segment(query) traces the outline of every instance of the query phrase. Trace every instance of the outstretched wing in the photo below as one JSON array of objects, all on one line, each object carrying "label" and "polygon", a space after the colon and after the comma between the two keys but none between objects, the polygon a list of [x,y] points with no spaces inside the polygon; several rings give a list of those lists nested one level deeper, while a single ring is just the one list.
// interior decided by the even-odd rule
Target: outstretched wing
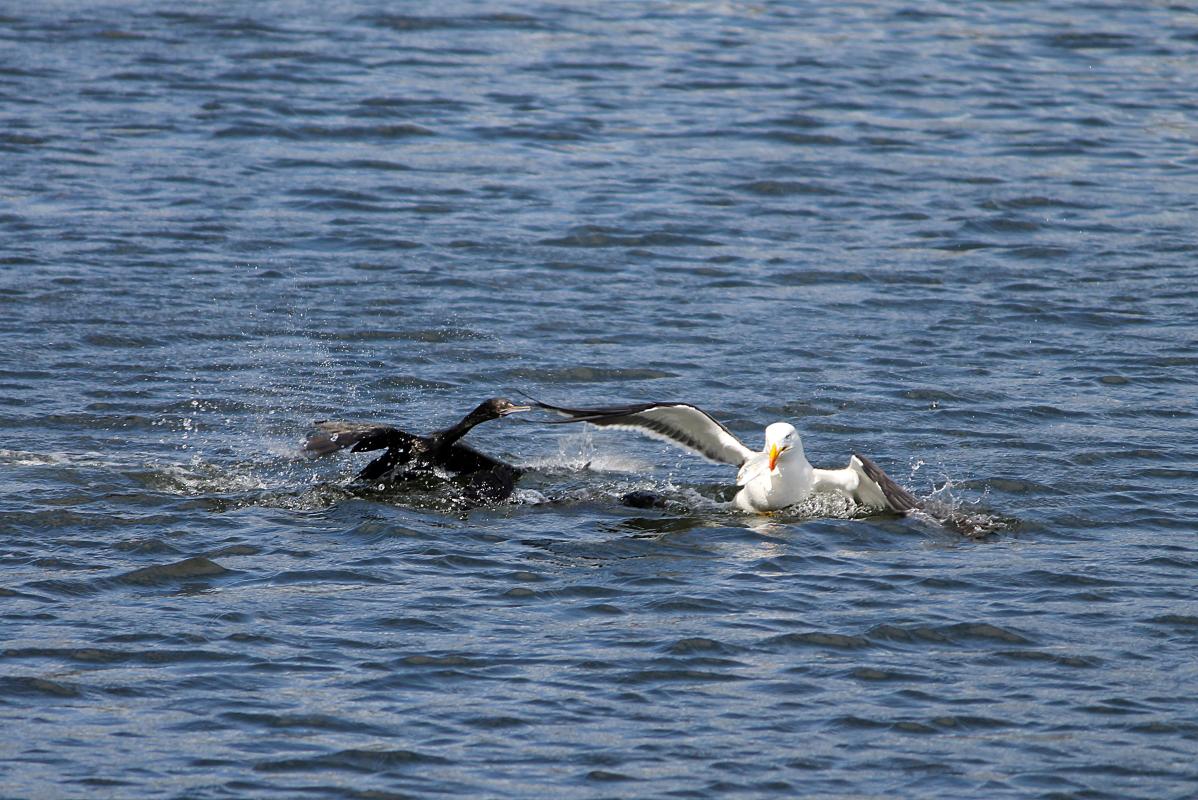
[{"label": "outstretched wing", "polygon": [[320,431],[308,438],[303,447],[304,453],[315,456],[323,456],[347,448],[354,452],[391,448],[405,449],[417,437],[390,426],[371,424],[352,423],[339,421],[316,421],[315,426]]},{"label": "outstretched wing", "polygon": [[650,403],[621,407],[578,409],[565,408],[534,401],[535,406],[563,415],[569,419],[553,421],[558,423],[584,422],[603,427],[634,430],[672,443],[687,449],[713,462],[731,464],[740,468],[754,453],[721,424],[705,412],[691,405],[679,403]]},{"label": "outstretched wing", "polygon": [[847,468],[832,470],[814,469],[815,491],[832,491],[848,496],[860,505],[903,513],[921,508],[921,502],[896,483],[871,460],[864,456],[854,453]]}]

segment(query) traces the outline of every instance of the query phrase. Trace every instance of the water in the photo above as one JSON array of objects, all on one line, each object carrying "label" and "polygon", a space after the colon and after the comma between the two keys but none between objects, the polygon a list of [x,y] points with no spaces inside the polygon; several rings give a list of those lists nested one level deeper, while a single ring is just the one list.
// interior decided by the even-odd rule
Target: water
[{"label": "water", "polygon": [[[1185,4],[1057,3],[683,4],[446,3],[9,4],[0,18],[0,723],[0,783],[4,797],[927,797],[1182,798],[1198,793],[1198,671],[1195,256],[1198,16]],[[699,403],[756,447],[766,423],[793,420],[814,464],[838,467],[859,450],[959,525],[922,516],[861,518],[833,505],[759,518],[723,506],[733,472],[637,436],[507,419],[471,433],[475,446],[532,468],[511,503],[464,511],[439,494],[357,495],[344,488],[363,458],[296,459],[312,419],[383,420],[421,432],[447,425],[486,396],[521,391],[564,405],[681,399]],[[618,498],[633,489],[665,495],[666,509],[628,509]]]}]

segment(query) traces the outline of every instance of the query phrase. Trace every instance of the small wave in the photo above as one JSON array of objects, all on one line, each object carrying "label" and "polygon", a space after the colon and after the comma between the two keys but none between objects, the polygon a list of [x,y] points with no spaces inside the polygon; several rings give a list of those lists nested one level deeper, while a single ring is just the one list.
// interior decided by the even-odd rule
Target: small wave
[{"label": "small wave", "polygon": [[66,698],[77,698],[82,696],[83,692],[77,685],[69,683],[36,676],[7,676],[0,679],[0,697],[15,698],[22,699],[32,697],[45,698],[49,697]]},{"label": "small wave", "polygon": [[721,246],[720,242],[697,236],[669,231],[658,231],[646,233],[622,233],[610,228],[590,225],[584,225],[572,229],[563,236],[542,239],[539,244],[550,246],[587,248],[624,247],[683,247],[688,246],[711,247]]},{"label": "small wave", "polygon": [[384,583],[387,579],[358,570],[340,569],[316,569],[312,570],[294,570],[281,572],[273,576],[270,580],[271,584],[313,584],[324,587],[335,584],[355,586]]},{"label": "small wave", "polygon": [[275,713],[263,712],[231,711],[220,714],[222,719],[249,727],[259,728],[270,731],[284,730],[312,731],[382,735],[385,730],[359,720],[318,713]]},{"label": "small wave", "polygon": [[749,193],[764,196],[822,195],[835,195],[841,193],[833,188],[814,183],[791,181],[765,180],[759,180],[741,184],[735,187]]},{"label": "small wave", "polygon": [[230,570],[205,557],[192,557],[181,561],[137,569],[123,574],[113,579],[114,583],[137,585],[153,585],[186,580],[194,578],[222,576],[230,573]]},{"label": "small wave", "polygon": [[551,27],[548,21],[537,17],[514,12],[510,12],[455,16],[420,16],[392,13],[377,12],[360,16],[360,20],[379,27],[402,33],[442,30],[490,30],[494,29],[537,30],[547,29]]},{"label": "small wave", "polygon": [[869,648],[872,644],[869,639],[861,636],[843,634],[825,631],[812,631],[808,632],[780,634],[767,639],[762,643],[768,648],[815,648],[841,650],[847,650]]},{"label": "small wave", "polygon": [[897,644],[929,642],[944,644],[964,644],[972,640],[990,640],[1007,644],[1028,645],[1033,643],[1018,631],[987,623],[956,623],[945,625],[907,625],[885,624],[875,626],[866,632],[866,636],[869,640]]},{"label": "small wave", "polygon": [[408,750],[382,750],[350,749],[334,753],[306,758],[297,758],[258,762],[254,767],[255,772],[299,772],[339,770],[367,774],[389,773],[400,767],[416,764],[444,764],[449,762],[442,757]]}]

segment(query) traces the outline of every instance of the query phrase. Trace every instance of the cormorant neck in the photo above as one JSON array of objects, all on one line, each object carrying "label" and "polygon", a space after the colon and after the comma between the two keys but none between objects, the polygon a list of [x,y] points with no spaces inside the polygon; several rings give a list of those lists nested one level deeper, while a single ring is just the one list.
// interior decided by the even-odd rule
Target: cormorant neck
[{"label": "cormorant neck", "polygon": [[460,421],[454,425],[435,434],[436,443],[442,448],[451,446],[468,433],[476,425],[494,418],[488,403],[483,403],[468,414]]}]

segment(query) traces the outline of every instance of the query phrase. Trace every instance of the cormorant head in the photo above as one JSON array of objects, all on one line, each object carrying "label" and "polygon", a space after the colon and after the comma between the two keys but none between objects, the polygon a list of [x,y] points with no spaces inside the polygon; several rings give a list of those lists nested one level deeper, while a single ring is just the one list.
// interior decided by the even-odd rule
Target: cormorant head
[{"label": "cormorant head", "polygon": [[514,403],[506,398],[498,397],[485,401],[480,407],[480,411],[485,411],[492,419],[509,415],[509,414],[531,410],[532,407],[528,405],[519,405]]}]

